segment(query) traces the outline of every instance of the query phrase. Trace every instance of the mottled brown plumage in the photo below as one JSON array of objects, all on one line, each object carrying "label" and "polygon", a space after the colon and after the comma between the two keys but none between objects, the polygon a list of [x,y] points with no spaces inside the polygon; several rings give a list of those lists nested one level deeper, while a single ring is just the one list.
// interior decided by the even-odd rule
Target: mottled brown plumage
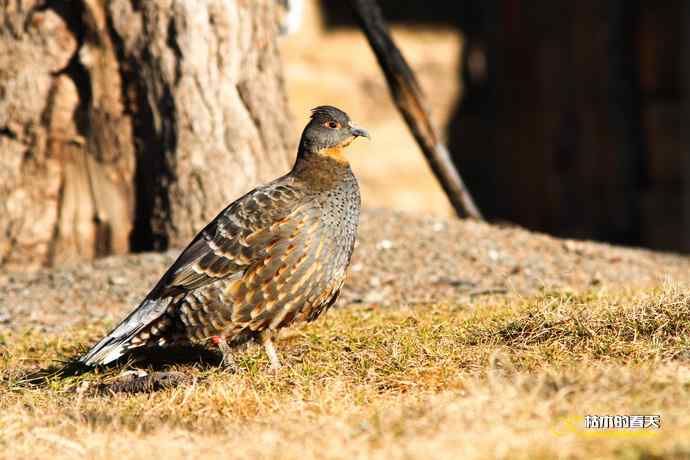
[{"label": "mottled brown plumage", "polygon": [[342,151],[357,136],[369,136],[365,131],[353,125],[345,113],[333,107],[324,106],[314,109],[311,120],[303,132],[296,161],[290,173],[252,191],[231,204],[200,232],[169,269],[137,309],[81,359],[84,364],[97,365],[113,361],[129,350],[145,346],[161,346],[180,341],[204,342],[219,336],[231,344],[254,338],[263,342],[274,366],[280,366],[270,341],[274,332],[295,322],[312,321],[333,304],[342,286],[354,246],[360,210],[359,186]]}]

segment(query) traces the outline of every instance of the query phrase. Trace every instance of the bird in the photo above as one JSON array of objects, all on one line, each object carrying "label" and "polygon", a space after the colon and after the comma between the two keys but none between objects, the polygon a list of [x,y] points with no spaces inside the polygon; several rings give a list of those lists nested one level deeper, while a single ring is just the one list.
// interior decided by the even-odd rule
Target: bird
[{"label": "bird", "polygon": [[368,131],[355,124],[343,110],[325,105],[312,109],[309,121],[302,133],[295,162],[287,174],[254,189],[230,204],[197,234],[137,307],[108,334],[79,359],[80,363],[92,367],[108,364],[137,349],[184,343],[219,344],[224,351],[252,340],[263,345],[273,370],[282,367],[273,340],[279,330],[293,324],[313,321],[333,305],[343,285],[354,248],[359,220],[361,199],[358,182],[343,150],[358,137],[371,138]]}]

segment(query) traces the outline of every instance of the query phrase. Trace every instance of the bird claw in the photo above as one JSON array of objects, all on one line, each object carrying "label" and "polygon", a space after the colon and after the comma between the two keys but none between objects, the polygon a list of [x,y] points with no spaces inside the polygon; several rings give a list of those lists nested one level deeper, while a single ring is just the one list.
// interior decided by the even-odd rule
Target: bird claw
[{"label": "bird claw", "polygon": [[222,358],[220,366],[232,372],[237,372],[237,366],[233,357],[232,350],[223,336],[212,336],[211,340],[213,344],[217,345],[221,352]]},{"label": "bird claw", "polygon": [[272,340],[272,333],[267,330],[261,333],[261,341],[263,345],[270,362],[270,369],[273,371],[277,371],[281,369],[282,365],[279,358],[276,350]]}]

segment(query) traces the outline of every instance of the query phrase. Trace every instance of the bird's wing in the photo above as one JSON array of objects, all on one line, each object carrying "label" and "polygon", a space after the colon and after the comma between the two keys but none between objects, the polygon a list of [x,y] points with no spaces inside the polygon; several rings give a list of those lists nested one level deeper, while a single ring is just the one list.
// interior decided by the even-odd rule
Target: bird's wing
[{"label": "bird's wing", "polygon": [[[279,219],[272,219],[272,223],[240,240],[248,242],[252,249],[251,263],[246,266],[237,278],[227,278],[222,284],[222,294],[214,293],[210,302],[200,301],[193,297],[178,311],[187,335],[199,339],[206,338],[218,333],[220,324],[259,331],[284,320],[288,322],[300,308],[313,302],[328,282],[331,270],[327,258],[336,242],[333,238],[324,238],[321,224],[322,215],[319,200],[303,200],[289,215]],[[223,304],[219,306],[216,300],[220,294]]]},{"label": "bird's wing", "polygon": [[298,204],[302,196],[298,188],[273,183],[252,191],[231,204],[200,232],[182,253],[140,305],[133,311],[108,335],[82,357],[81,361],[87,364],[105,364],[116,359],[123,354],[129,341],[153,321],[162,316],[173,301],[177,301],[189,292],[221,279],[241,276],[252,263],[265,257],[269,248],[282,238],[296,233],[300,221],[292,217],[300,212]]},{"label": "bird's wing", "polygon": [[173,264],[148,296],[150,298],[164,297],[194,290],[218,280],[234,276],[242,272],[255,261],[264,257],[269,246],[277,240],[285,238],[296,230],[300,220],[293,218],[302,211],[297,205],[301,197],[300,191],[284,186],[270,186],[265,188],[254,190],[230,205],[199,233]]}]

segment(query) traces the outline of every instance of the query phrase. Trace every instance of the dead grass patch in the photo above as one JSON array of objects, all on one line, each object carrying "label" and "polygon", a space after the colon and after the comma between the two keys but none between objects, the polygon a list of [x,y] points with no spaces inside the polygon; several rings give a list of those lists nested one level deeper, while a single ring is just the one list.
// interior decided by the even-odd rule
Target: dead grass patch
[{"label": "dead grass patch", "polygon": [[[526,458],[687,458],[690,454],[690,421],[686,416],[690,401],[690,366],[688,361],[690,297],[672,287],[644,291],[612,292],[602,289],[583,293],[553,292],[530,298],[497,296],[459,305],[425,305],[401,309],[349,308],[332,311],[323,319],[286,337],[278,346],[288,366],[276,373],[268,372],[268,363],[260,348],[250,349],[236,357],[240,372],[232,374],[204,361],[171,364],[165,368],[191,376],[189,383],[155,392],[138,394],[91,394],[75,391],[87,382],[106,383],[116,378],[122,367],[75,376],[49,378],[37,385],[27,385],[26,375],[78,354],[107,328],[105,324],[91,325],[55,336],[33,331],[14,331],[0,337],[0,458],[74,458],[123,459],[155,456],[173,459],[186,457],[263,458]],[[581,417],[587,414],[662,414],[662,430],[651,435],[595,437],[558,428],[569,417]]]}]

